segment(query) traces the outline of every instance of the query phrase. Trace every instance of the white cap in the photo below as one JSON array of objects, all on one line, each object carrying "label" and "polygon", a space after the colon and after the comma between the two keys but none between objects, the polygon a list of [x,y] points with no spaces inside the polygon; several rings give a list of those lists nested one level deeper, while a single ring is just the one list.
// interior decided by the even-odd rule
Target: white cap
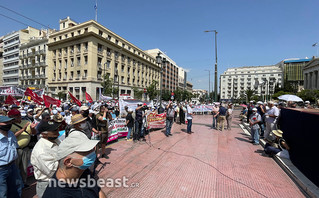
[{"label": "white cap", "polygon": [[89,112],[90,113],[94,113],[94,111],[90,109]]},{"label": "white cap", "polygon": [[129,112],[133,112],[132,108],[128,108],[127,112],[128,111]]},{"label": "white cap", "polygon": [[250,101],[250,103],[253,103],[255,101]]},{"label": "white cap", "polygon": [[99,142],[99,140],[90,140],[84,133],[76,131],[70,133],[69,136],[62,141],[58,148],[57,155],[57,160],[59,160],[75,152],[86,152],[92,150]]},{"label": "white cap", "polygon": [[263,102],[259,101],[258,100],[257,104],[263,104]]},{"label": "white cap", "polygon": [[272,101],[268,101],[268,104],[274,104],[274,102]]},{"label": "white cap", "polygon": [[311,101],[306,101],[304,102],[309,104],[310,102]]},{"label": "white cap", "polygon": [[257,108],[253,108],[252,111],[257,111]]},{"label": "white cap", "polygon": [[81,106],[79,111],[86,111],[90,108],[88,106]]},{"label": "white cap", "polygon": [[60,107],[56,108],[57,111],[62,112],[62,108]]},{"label": "white cap", "polygon": [[28,109],[27,112],[33,112],[35,110],[31,109]]},{"label": "white cap", "polygon": [[52,109],[52,114],[55,115],[59,112],[58,111],[54,109],[53,111]]},{"label": "white cap", "polygon": [[26,111],[22,110],[23,111],[20,111],[22,117],[26,116]]}]

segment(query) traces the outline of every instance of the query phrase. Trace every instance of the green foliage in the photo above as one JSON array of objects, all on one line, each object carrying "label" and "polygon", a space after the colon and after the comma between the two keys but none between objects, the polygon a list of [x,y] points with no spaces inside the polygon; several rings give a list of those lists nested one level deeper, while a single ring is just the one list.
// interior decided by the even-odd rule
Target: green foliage
[{"label": "green foliage", "polygon": [[137,87],[133,87],[134,97],[136,99],[140,99],[141,101],[144,91],[143,90],[139,90]]},{"label": "green foliage", "polygon": [[[106,76],[105,74],[102,83],[101,81],[101,85],[103,88],[103,95],[108,95],[110,96],[112,93],[114,98],[114,90],[112,89],[113,87],[114,82],[112,77],[111,79],[109,75],[110,74],[106,74]],[[118,93],[117,91],[116,93]]]},{"label": "green foliage", "polygon": [[311,90],[307,89],[305,90],[300,91],[302,92],[297,93],[297,97],[298,96],[304,100],[305,101],[316,102],[316,101],[319,97],[319,90]]},{"label": "green foliage", "polygon": [[292,94],[290,92],[286,92],[282,90],[281,91],[274,93],[272,96],[273,99],[278,99],[279,96],[287,94]]},{"label": "green foliage", "polygon": [[63,91],[61,91],[57,93],[59,100],[63,99],[64,101],[66,98],[66,93]]},{"label": "green foliage", "polygon": [[149,97],[150,100],[153,100],[158,94],[158,89],[157,91],[156,87],[158,84],[158,82],[154,80],[153,81],[149,86],[148,88],[147,86],[147,93]]},{"label": "green foliage", "polygon": [[168,90],[162,90],[162,100],[167,101],[171,100],[171,92]]},{"label": "green foliage", "polygon": [[246,96],[248,101],[252,100],[253,95],[254,97],[255,91],[256,90],[253,90],[249,88],[250,89],[246,89],[245,92]]}]

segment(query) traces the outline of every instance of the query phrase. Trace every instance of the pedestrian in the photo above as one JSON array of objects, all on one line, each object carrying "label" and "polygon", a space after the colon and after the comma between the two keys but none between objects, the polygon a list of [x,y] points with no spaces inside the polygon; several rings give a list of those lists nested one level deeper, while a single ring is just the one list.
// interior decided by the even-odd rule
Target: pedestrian
[{"label": "pedestrian", "polygon": [[128,113],[126,117],[126,124],[128,128],[128,133],[126,139],[128,141],[132,141],[131,137],[131,133],[134,126],[134,120],[132,116],[133,111],[130,107],[127,111],[128,111]]},{"label": "pedestrian", "polygon": [[231,130],[232,118],[233,111],[232,104],[229,104],[227,109],[226,116],[227,126],[227,130]]},{"label": "pedestrian", "polygon": [[99,142],[98,140],[89,140],[85,134],[81,132],[73,132],[60,144],[58,149],[57,156],[57,160],[59,161],[59,165],[57,171],[53,175],[46,190],[43,195],[43,198],[70,197],[88,197],[92,198],[96,197],[106,197],[105,195],[98,185],[99,184],[92,173],[88,168],[92,166],[96,159],[96,155],[94,149]]},{"label": "pedestrian", "polygon": [[0,116],[0,142],[1,140],[0,149],[1,153],[0,162],[0,198],[15,197],[21,197],[22,190],[23,186],[23,182],[19,173],[19,171],[14,161],[18,158],[17,150],[19,146],[16,138],[14,134],[11,130],[12,122],[13,118],[11,118],[4,116]]},{"label": "pedestrian", "polygon": [[247,115],[247,123],[249,123],[249,119],[252,113],[252,109],[255,107],[253,103],[254,103],[254,101],[250,101],[249,105],[247,107],[248,110]]},{"label": "pedestrian", "polygon": [[179,111],[180,109],[179,114],[180,120],[180,124],[185,124],[185,116],[186,108],[185,108],[183,103],[181,101],[180,106]]},{"label": "pedestrian", "polygon": [[138,104],[138,106],[135,111],[136,116],[135,123],[135,133],[133,134],[133,138],[134,142],[136,142],[140,140],[142,138],[145,142],[146,140],[144,136],[143,129],[143,125],[144,111],[147,106],[145,103],[143,104]]},{"label": "pedestrian", "polygon": [[251,115],[250,119],[249,119],[251,131],[252,142],[251,143],[255,144],[253,145],[258,145],[259,143],[259,133],[260,127],[258,123],[261,122],[261,117],[259,113],[257,112],[257,108],[254,108],[252,109],[253,113]]},{"label": "pedestrian", "polygon": [[173,122],[175,111],[172,105],[172,101],[169,101],[169,102],[166,108],[166,132],[165,134],[168,138],[168,136],[172,136],[171,131],[171,127],[172,129]]},{"label": "pedestrian", "polygon": [[48,184],[50,179],[56,171],[58,167],[58,161],[55,159],[57,158],[58,146],[61,140],[57,139],[59,136],[59,129],[60,123],[50,121],[42,126],[40,133],[41,138],[39,140],[32,151],[31,158],[31,163],[33,167],[34,171],[34,176],[37,181],[36,190],[37,198],[41,198]]},{"label": "pedestrian", "polygon": [[260,129],[260,137],[263,137],[264,135],[265,126],[264,119],[265,115],[264,114],[266,113],[266,109],[264,105],[263,106],[263,102],[259,101],[257,103],[257,113],[261,116],[261,120],[262,121],[258,122]]},{"label": "pedestrian", "polygon": [[99,145],[101,149],[100,153],[100,157],[105,158],[107,157],[105,153],[105,149],[108,138],[108,118],[110,121],[110,115],[108,114],[108,110],[105,105],[102,105],[101,104],[99,113],[96,116],[96,125],[100,135],[100,141]]},{"label": "pedestrian", "polygon": [[[216,117],[218,116],[217,124],[217,128],[215,129],[218,130],[223,131],[224,129],[224,127],[226,119],[226,114],[227,110],[224,106],[224,104],[221,104],[221,105],[218,112],[215,116]],[[221,129],[220,127],[221,125]]]},{"label": "pedestrian", "polygon": [[192,128],[193,111],[192,107],[190,107],[192,106],[188,104],[187,107],[187,133],[190,134],[192,133],[191,126]]}]

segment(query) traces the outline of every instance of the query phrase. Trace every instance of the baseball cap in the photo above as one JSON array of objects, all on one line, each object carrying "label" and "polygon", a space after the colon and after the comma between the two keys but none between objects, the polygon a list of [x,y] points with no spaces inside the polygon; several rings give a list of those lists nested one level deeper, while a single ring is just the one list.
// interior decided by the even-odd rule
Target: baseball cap
[{"label": "baseball cap", "polygon": [[257,108],[253,108],[252,111],[257,111]]},{"label": "baseball cap", "polygon": [[70,133],[68,137],[66,139],[62,141],[58,148],[57,155],[57,160],[59,160],[75,152],[86,152],[92,150],[99,142],[99,140],[92,140],[88,139],[86,135],[84,133],[76,131],[73,131],[75,132]]},{"label": "baseball cap", "polygon": [[52,114],[55,115],[59,112],[58,111],[54,109],[53,111],[52,109]]},{"label": "baseball cap", "polygon": [[13,120],[13,118],[10,118],[6,116],[0,116],[0,123],[3,123]]},{"label": "baseball cap", "polygon": [[59,128],[60,124],[61,123],[57,123],[55,122],[50,121],[48,122],[43,122],[41,125],[41,127],[38,127],[38,132],[40,133],[46,131],[55,131]]},{"label": "baseball cap", "polygon": [[21,115],[20,111],[16,109],[12,109],[8,112],[8,116],[12,116]]}]

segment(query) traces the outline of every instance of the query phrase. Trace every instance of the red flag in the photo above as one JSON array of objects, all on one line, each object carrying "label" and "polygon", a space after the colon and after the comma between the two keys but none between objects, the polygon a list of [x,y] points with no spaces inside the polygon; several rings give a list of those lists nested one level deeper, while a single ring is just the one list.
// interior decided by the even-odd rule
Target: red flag
[{"label": "red flag", "polygon": [[85,95],[86,93],[86,99],[89,103],[93,103],[93,101],[90,95],[86,92]]},{"label": "red flag", "polygon": [[43,100],[41,97],[40,97],[30,89],[28,88],[27,88],[24,94],[26,95],[24,96],[30,96],[32,100],[38,104],[42,104]]},{"label": "red flag", "polygon": [[73,101],[79,106],[82,106],[82,103],[69,92],[68,92]]},{"label": "red flag", "polygon": [[14,96],[8,95],[7,100],[6,98],[5,104],[15,104],[19,106],[21,104],[15,99],[17,98],[12,97]]},{"label": "red flag", "polygon": [[53,98],[49,96],[43,95],[44,102],[46,107],[48,108],[50,105],[50,104],[57,105],[59,107],[61,105],[61,101],[57,99]]}]

